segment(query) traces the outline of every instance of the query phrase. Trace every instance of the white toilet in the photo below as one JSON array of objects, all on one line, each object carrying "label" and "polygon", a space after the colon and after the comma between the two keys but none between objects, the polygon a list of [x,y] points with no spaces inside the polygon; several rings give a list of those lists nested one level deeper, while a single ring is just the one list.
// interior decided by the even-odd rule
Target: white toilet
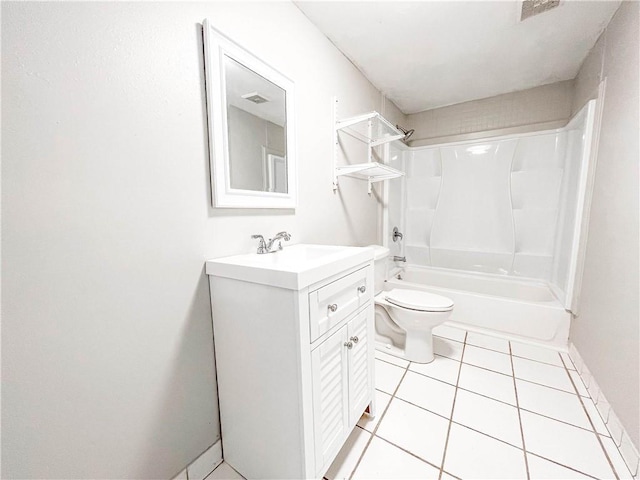
[{"label": "white toilet", "polygon": [[428,363],[434,360],[432,331],[434,327],[446,321],[451,314],[454,304],[452,300],[446,297],[422,291],[396,288],[384,292],[384,285],[387,275],[389,249],[381,246],[372,246],[374,250],[375,323],[376,335],[376,349],[418,363]]}]

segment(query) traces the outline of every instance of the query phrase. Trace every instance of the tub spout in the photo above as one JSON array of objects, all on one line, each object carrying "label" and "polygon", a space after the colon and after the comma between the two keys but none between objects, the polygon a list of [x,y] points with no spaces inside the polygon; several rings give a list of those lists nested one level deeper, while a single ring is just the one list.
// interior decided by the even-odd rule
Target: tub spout
[{"label": "tub spout", "polygon": [[406,258],[405,256],[399,257],[401,256],[393,256],[393,261],[400,262],[406,262]]}]

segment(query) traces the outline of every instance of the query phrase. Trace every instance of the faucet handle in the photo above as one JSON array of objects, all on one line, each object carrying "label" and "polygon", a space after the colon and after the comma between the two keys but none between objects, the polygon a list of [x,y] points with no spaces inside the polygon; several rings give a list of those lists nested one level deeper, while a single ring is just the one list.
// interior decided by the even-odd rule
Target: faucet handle
[{"label": "faucet handle", "polygon": [[285,231],[283,231],[278,233],[277,233],[274,238],[282,237],[285,241],[289,241],[291,238],[291,234]]},{"label": "faucet handle", "polygon": [[263,236],[258,234],[255,234],[250,237],[253,239],[259,239],[259,243],[257,251],[258,254],[262,254],[266,253],[266,243]]}]

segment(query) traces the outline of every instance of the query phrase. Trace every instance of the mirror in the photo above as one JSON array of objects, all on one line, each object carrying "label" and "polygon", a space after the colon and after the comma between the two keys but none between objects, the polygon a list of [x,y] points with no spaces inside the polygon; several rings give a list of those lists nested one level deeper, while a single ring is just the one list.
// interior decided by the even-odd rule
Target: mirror
[{"label": "mirror", "polygon": [[259,59],[240,47],[215,29],[205,19],[204,24],[205,70],[211,165],[213,203],[215,207],[256,208],[296,208],[296,173],[294,141],[294,101],[293,82]]}]

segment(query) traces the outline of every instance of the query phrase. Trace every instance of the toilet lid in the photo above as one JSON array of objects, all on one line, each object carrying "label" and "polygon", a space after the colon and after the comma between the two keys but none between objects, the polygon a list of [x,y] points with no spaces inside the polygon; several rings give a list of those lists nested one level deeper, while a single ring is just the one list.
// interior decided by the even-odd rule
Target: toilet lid
[{"label": "toilet lid", "polygon": [[421,291],[405,289],[392,289],[386,293],[385,299],[389,302],[398,306],[420,311],[433,312],[441,312],[451,310],[454,304],[452,300],[446,297]]}]

